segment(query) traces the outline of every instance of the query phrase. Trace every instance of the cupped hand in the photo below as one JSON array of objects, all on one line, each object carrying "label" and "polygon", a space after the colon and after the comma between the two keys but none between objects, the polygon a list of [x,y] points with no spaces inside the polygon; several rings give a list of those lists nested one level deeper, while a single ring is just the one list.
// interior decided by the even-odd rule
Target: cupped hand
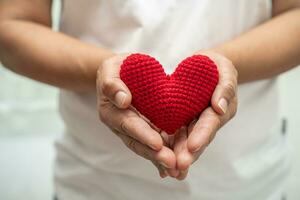
[{"label": "cupped hand", "polygon": [[152,162],[157,168],[161,177],[163,178],[169,175],[176,177],[178,172],[174,170],[176,166],[176,160],[174,152],[169,148],[163,144],[163,140],[159,132],[154,128],[130,106],[132,98],[130,91],[121,79],[119,73],[122,62],[128,55],[126,54],[122,54],[118,55],[115,55],[103,61],[97,72],[97,87],[98,109],[100,120],[110,128],[115,135],[119,137],[127,147],[140,156]]},{"label": "cupped hand", "polygon": [[233,118],[237,110],[237,79],[238,73],[231,61],[222,55],[215,52],[210,51],[208,52],[199,52],[203,55],[206,55],[216,63],[219,73],[219,81],[213,94],[211,101],[211,107],[209,107],[202,112],[199,119],[195,120],[187,127],[181,128],[176,135],[173,148],[177,162],[176,167],[180,174],[176,178],[179,180],[183,180],[187,176],[190,165],[197,160],[202,153],[214,138],[218,130],[232,118]]}]

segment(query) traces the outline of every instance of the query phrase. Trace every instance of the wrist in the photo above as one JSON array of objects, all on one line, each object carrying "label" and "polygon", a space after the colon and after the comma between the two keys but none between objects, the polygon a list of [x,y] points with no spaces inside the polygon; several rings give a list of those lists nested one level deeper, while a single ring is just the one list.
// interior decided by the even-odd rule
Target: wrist
[{"label": "wrist", "polygon": [[96,48],[93,52],[88,55],[89,58],[85,60],[87,61],[81,65],[83,65],[82,68],[84,68],[86,78],[88,85],[88,90],[96,90],[96,86],[97,72],[102,65],[103,61],[112,57],[116,55],[116,54],[110,51],[106,51],[98,48]]}]

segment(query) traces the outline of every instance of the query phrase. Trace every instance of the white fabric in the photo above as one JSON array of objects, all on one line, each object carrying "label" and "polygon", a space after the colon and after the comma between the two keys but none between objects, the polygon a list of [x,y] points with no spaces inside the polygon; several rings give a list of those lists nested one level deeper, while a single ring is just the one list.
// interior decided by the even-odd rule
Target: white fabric
[{"label": "white fabric", "polygon": [[[239,87],[239,109],[236,117],[219,132],[216,138],[203,155],[191,168],[189,177],[184,181],[180,182],[169,178],[161,180],[151,163],[137,156],[128,149],[122,143],[105,125],[99,122],[96,107],[96,98],[94,93],[77,93],[62,91],[60,99],[60,109],[66,125],[66,133],[57,144],[56,183],[56,190],[60,200],[107,199],[145,199],[168,199],[177,200],[181,199],[228,200],[279,200],[287,168],[286,149],[284,140],[279,129],[277,84],[275,79],[243,85]],[[271,14],[271,0],[226,0],[222,1],[210,0],[153,0],[149,1],[135,0],[65,0],[61,28],[62,32],[112,50],[116,52],[141,52],[149,54],[155,57],[165,66],[165,70],[169,73],[173,71],[179,61],[198,50],[212,47],[236,36],[269,19]]]}]

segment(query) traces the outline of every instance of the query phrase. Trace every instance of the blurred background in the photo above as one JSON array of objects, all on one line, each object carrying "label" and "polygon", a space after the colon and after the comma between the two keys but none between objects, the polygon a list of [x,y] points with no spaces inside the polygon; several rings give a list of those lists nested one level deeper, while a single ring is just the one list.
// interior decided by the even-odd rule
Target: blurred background
[{"label": "blurred background", "polygon": [[[52,176],[54,153],[54,140],[61,135],[63,129],[63,125],[57,112],[57,102],[58,90],[52,87],[32,81],[28,79],[12,73],[0,65],[0,170],[0,200],[17,200],[21,199],[40,200],[51,200],[53,193]],[[300,131],[298,126],[300,123],[300,67],[284,74],[279,77],[280,84],[281,114],[287,121],[287,138],[290,145],[291,160],[292,166],[289,179],[286,188],[288,200],[300,200],[300,193],[299,189],[300,185]],[[57,29],[59,16],[60,0],[54,0],[53,11],[54,29]]]}]

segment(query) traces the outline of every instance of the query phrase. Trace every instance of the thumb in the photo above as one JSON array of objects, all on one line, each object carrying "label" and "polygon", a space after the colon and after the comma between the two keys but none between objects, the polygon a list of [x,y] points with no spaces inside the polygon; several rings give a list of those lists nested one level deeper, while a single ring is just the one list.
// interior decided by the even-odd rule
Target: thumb
[{"label": "thumb", "polygon": [[211,51],[207,51],[209,52],[200,52],[201,54],[206,55],[215,62],[218,68],[219,76],[219,81],[217,87],[216,87],[211,100],[211,104],[214,111],[221,115],[225,114],[227,111],[229,106],[235,98],[237,93],[237,82],[238,72],[233,64],[231,60],[221,54]]},{"label": "thumb", "polygon": [[228,109],[228,107],[236,96],[237,92],[237,72],[233,66],[228,65],[219,68],[219,76],[220,74],[219,82],[213,94],[211,102],[213,108],[217,113],[222,115],[226,113]]},{"label": "thumb", "polygon": [[125,84],[120,78],[120,67],[123,61],[126,57],[126,55],[119,55],[110,58],[103,61],[101,66],[99,68],[97,74],[97,82],[98,88],[100,95],[102,95],[106,97],[115,105],[119,108],[124,108],[122,109],[128,108],[131,103],[132,97],[130,92],[128,88]]},{"label": "thumb", "polygon": [[211,102],[212,104],[213,109],[218,113],[221,114],[221,115],[226,113],[228,106],[231,100],[235,95],[235,90],[233,86],[229,84],[227,85],[223,85],[221,84],[217,86],[213,94]]}]

